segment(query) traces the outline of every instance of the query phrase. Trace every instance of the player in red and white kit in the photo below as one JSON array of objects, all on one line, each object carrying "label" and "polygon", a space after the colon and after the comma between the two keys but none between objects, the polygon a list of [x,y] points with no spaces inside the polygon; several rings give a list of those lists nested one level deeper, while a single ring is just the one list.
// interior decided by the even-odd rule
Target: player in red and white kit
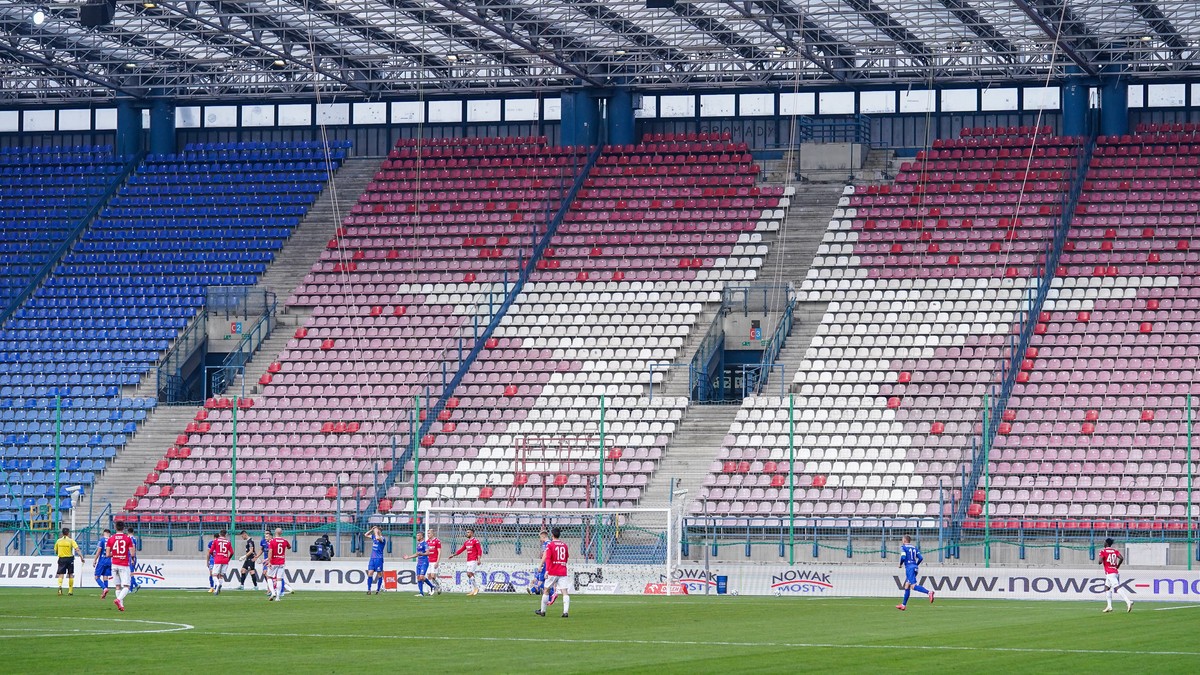
[{"label": "player in red and white kit", "polygon": [[266,571],[270,593],[268,597],[269,601],[280,601],[282,596],[282,587],[281,583],[286,562],[286,553],[292,547],[287,539],[283,538],[281,528],[276,528],[273,538],[269,540],[266,554],[268,558]]},{"label": "player in red and white kit", "polygon": [[430,529],[427,534],[426,541],[426,548],[428,555],[429,567],[425,578],[432,584],[434,594],[440,594],[442,590],[438,576],[441,543],[439,538],[437,537],[435,529]]},{"label": "player in red and white kit", "polygon": [[545,616],[550,594],[552,588],[556,588],[563,599],[563,609],[562,618],[568,618],[570,600],[569,595],[570,590],[567,575],[567,565],[569,558],[569,552],[567,544],[560,540],[561,530],[556,527],[551,530],[552,538],[545,550],[544,559],[546,574],[545,585],[541,599],[540,608],[534,612],[539,616]]},{"label": "player in red and white kit", "polygon": [[115,588],[115,598],[114,603],[121,612],[125,611],[123,600],[129,592],[131,583],[131,565],[134,554],[134,546],[132,538],[124,532],[124,524],[117,522],[115,526],[116,533],[108,538],[106,544],[106,555],[112,559],[112,568],[113,584]]},{"label": "player in red and white kit", "polygon": [[475,579],[475,574],[482,555],[482,548],[480,542],[474,537],[474,530],[469,528],[466,531],[467,538],[456,552],[449,557],[454,558],[466,551],[467,563],[466,571],[469,584],[471,588],[467,595],[472,596],[476,595],[479,591],[479,587]]},{"label": "player in red and white kit", "polygon": [[233,555],[233,547],[225,530],[221,530],[210,544],[208,552],[212,560],[210,571],[211,584],[214,594],[220,594],[230,560]]},{"label": "player in red and white kit", "polygon": [[1127,606],[1127,612],[1131,612],[1133,603],[1124,590],[1120,588],[1119,569],[1124,560],[1122,553],[1113,547],[1114,540],[1108,537],[1105,541],[1105,548],[1099,552],[1099,564],[1103,566],[1105,574],[1106,598],[1107,604],[1102,613],[1108,613],[1113,611],[1112,605],[1113,591],[1117,592],[1125,602]]}]

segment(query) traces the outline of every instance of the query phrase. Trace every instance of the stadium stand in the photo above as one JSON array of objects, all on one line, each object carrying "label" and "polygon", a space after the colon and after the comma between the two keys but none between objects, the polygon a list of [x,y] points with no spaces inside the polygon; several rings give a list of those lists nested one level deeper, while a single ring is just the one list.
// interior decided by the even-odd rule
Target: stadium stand
[{"label": "stadium stand", "polygon": [[85,216],[121,172],[122,163],[113,154],[111,146],[0,147],[0,250],[4,260],[0,267],[0,307],[6,307],[15,300],[72,232],[79,220]]},{"label": "stadium stand", "polygon": [[[761,231],[777,228],[786,206],[782,190],[755,187],[756,170],[745,149],[720,138],[649,138],[639,146],[606,149],[535,271],[420,446],[421,506],[453,500],[487,506],[584,505],[599,467],[578,458],[583,445],[595,448],[600,394],[607,394],[610,418],[605,503],[629,506],[636,503],[686,404],[686,399],[648,398],[645,383],[649,363],[674,359],[703,304],[716,298],[725,281],[753,279],[762,256]],[[261,514],[301,511],[325,520],[339,507],[348,514],[368,507],[380,474],[391,470],[390,434],[407,437],[414,395],[434,400],[441,394],[443,364],[459,351],[459,338],[474,336],[471,318],[528,256],[530,227],[544,224],[582,167],[587,148],[550,148],[543,139],[448,140],[419,149],[399,144],[291,303],[314,308],[314,315],[264,379],[265,391],[243,412],[240,445],[239,510]],[[126,505],[143,514],[196,514],[228,510],[230,401],[211,401],[200,415],[208,425],[180,438],[144,501]],[[410,480],[391,485],[378,504],[382,512],[406,513],[414,506]]]},{"label": "stadium stand", "polygon": [[203,304],[207,285],[253,285],[322,187],[330,165],[335,166],[345,152],[344,146],[324,150],[319,143],[194,144],[178,155],[149,156],[0,332],[4,384],[0,392],[10,509],[18,506],[12,483],[21,485],[20,508],[27,508],[31,497],[47,498],[53,493],[56,397],[62,398],[61,456],[68,462],[60,484],[90,485],[156,403],[153,399],[122,397],[122,386],[135,386]]},{"label": "stadium stand", "polygon": [[[420,482],[434,486],[418,499],[456,499],[488,508],[535,506],[577,508],[596,503],[600,466],[596,453],[602,395],[606,404],[604,505],[624,508],[637,504],[686,407],[686,398],[649,396],[649,364],[675,361],[705,303],[718,301],[725,282],[753,280],[766,252],[761,233],[777,228],[787,204],[782,188],[756,187],[757,168],[743,144],[730,143],[728,136],[657,134],[634,146],[606,147],[524,289],[497,329],[495,339],[531,347],[537,359],[478,363],[463,382],[457,407],[448,414],[448,424],[470,424],[473,419],[492,419],[492,429],[474,440],[437,436],[434,443],[463,458],[427,473]],[[392,488],[389,494],[400,511],[411,507],[411,487]]]},{"label": "stadium stand", "polygon": [[[904,165],[894,184],[846,189],[808,276],[799,287],[799,298],[829,302],[828,309],[794,377],[797,512],[808,521],[866,516],[937,517],[941,495],[947,512],[969,464],[972,440],[980,436],[985,391],[995,382],[1013,347],[1012,334],[1024,310],[1026,295],[1037,286],[1038,267],[1059,220],[1064,197],[1074,177],[1082,139],[1049,136],[1049,128],[968,128],[959,139],[940,141]],[[779,397],[750,397],[744,403],[691,511],[741,518],[777,518],[788,513],[788,399]]]},{"label": "stadium stand", "polygon": [[[398,143],[289,304],[314,311],[263,379],[264,392],[243,404],[239,421],[239,511],[248,515],[300,513],[322,522],[340,510],[351,515],[368,507],[379,479],[392,469],[393,436],[399,436],[403,453],[416,396],[427,404],[441,395],[447,366],[452,376],[463,351],[470,352],[475,335],[488,321],[531,250],[531,234],[543,229],[586,160],[587,148],[550,147],[543,138],[512,137],[495,139],[451,139]],[[143,519],[229,512],[233,401],[210,400],[163,458],[153,484],[144,486],[145,498],[125,506]],[[467,447],[477,448],[491,426],[483,415],[475,419],[440,420],[442,435],[425,441],[431,483],[466,458]],[[536,362],[545,356],[516,340],[498,339],[480,360],[480,367]],[[488,416],[500,414],[512,400],[492,391]]]},{"label": "stadium stand", "polygon": [[990,502],[996,519],[1077,519],[1101,522],[1136,522],[1139,527],[1181,527],[1186,515],[1187,394],[1198,393],[1192,362],[1200,353],[1200,325],[1195,322],[1200,303],[1200,279],[1195,272],[1198,254],[1191,247],[1197,228],[1196,200],[1200,168],[1200,132],[1192,125],[1142,125],[1136,135],[1099,138],[1059,268],[993,449]]}]

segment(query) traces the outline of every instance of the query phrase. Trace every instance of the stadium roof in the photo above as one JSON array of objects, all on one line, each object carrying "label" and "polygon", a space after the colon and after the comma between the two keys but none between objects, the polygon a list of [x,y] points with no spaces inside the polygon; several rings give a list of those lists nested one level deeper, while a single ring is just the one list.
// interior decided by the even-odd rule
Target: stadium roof
[{"label": "stadium roof", "polygon": [[65,102],[106,103],[119,96],[189,100],[243,100],[332,98],[358,100],[509,93],[551,93],[572,87],[629,84],[641,90],[784,90],[843,87],[977,84],[1058,80],[1072,68],[1090,75],[1119,70],[1131,79],[1200,80],[1200,1],[1183,0],[678,0],[671,9],[648,9],[645,0],[119,0],[112,25],[85,29],[78,22],[78,5],[54,0],[7,0],[0,9],[0,106]]}]

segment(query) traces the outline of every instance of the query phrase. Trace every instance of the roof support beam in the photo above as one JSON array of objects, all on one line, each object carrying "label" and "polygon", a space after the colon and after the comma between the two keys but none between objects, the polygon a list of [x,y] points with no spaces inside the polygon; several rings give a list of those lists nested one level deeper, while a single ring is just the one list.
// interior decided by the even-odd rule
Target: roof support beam
[{"label": "roof support beam", "polygon": [[[360,71],[370,71],[369,66],[323,40],[319,39],[311,32],[294,27],[281,20],[230,0],[206,0],[221,14],[232,14],[243,20],[254,29],[274,33],[287,42],[296,45],[311,46],[315,51],[331,58],[340,66]],[[342,78],[344,83],[363,93],[371,94],[370,88],[357,80]],[[305,64],[307,68],[312,64]]]},{"label": "roof support beam", "polygon": [[422,25],[434,29],[446,37],[466,45],[476,52],[487,56],[507,67],[518,69],[527,69],[532,65],[529,61],[514,54],[502,45],[462,25],[433,19],[439,18],[435,11],[418,3],[414,0],[380,0],[398,11],[406,13]]},{"label": "roof support beam", "polygon": [[[174,29],[194,35],[200,40],[229,52],[249,62],[258,62],[265,59],[279,59],[307,72],[311,72],[312,64],[296,58],[285,50],[275,49],[235,31],[230,31],[224,26],[196,13],[197,3],[189,2],[183,5],[163,3],[151,10],[135,4],[131,9],[136,12],[140,12]],[[336,80],[352,88],[363,90],[357,83],[338,74],[332,74],[323,70],[318,70],[319,75]],[[271,73],[265,68],[260,68],[264,75]]]},{"label": "roof support beam", "polygon": [[843,0],[847,4],[885,34],[892,38],[904,51],[910,54],[923,65],[928,66],[932,65],[932,52],[925,44],[871,0]]},{"label": "roof support beam", "polygon": [[1088,37],[1074,34],[1077,23],[1066,7],[1061,5],[1052,5],[1052,0],[1041,0],[1036,7],[1027,0],[1012,0],[1014,4],[1034,22],[1069,58],[1087,74],[1094,77],[1099,76],[1099,69],[1075,46],[1073,37]]},{"label": "roof support beam", "polygon": [[744,59],[752,64],[761,64],[773,57],[759,49],[739,34],[727,27],[724,23],[707,15],[695,5],[688,3],[676,3],[672,9],[677,15],[686,19],[695,27],[708,34],[719,43],[738,54]]},{"label": "roof support beam", "polygon": [[[849,55],[837,53],[841,48],[835,48],[833,56],[824,56],[813,51],[811,42],[822,43],[822,39],[830,37],[824,29],[817,26],[794,10],[786,0],[762,0],[750,3],[739,2],[735,0],[725,0],[727,5],[738,11],[745,17],[754,21],[761,29],[770,34],[814,64],[827,74],[840,81],[845,81],[848,73],[854,69],[853,51],[846,45]],[[750,11],[750,4],[756,5],[763,9],[767,19],[761,19]],[[772,17],[787,25],[783,34],[779,32],[771,23]],[[802,41],[796,42],[791,33],[799,33]],[[820,32],[815,41],[810,36],[812,32]],[[831,40],[837,42],[836,37]]]},{"label": "roof support beam", "polygon": [[56,71],[91,82],[97,85],[126,95],[138,99],[145,98],[145,92],[141,90],[131,89],[109,78],[82,70],[69,65],[55,61],[10,45],[7,40],[0,40],[0,50],[25,66],[37,67],[51,71]]},{"label": "roof support beam", "polygon": [[941,4],[967,28],[980,38],[990,49],[1004,60],[1010,63],[1016,63],[1016,50],[1010,41],[1002,35],[978,12],[964,0],[940,0]]},{"label": "roof support beam", "polygon": [[627,19],[623,16],[609,9],[601,2],[592,1],[575,3],[571,7],[586,14],[593,19],[604,24],[618,35],[627,37],[643,48],[650,49],[655,57],[661,59],[678,68],[688,63],[686,56],[676,48],[643,29],[635,23]]},{"label": "roof support beam", "polygon": [[320,15],[372,41],[416,60],[420,65],[447,68],[451,66],[449,62],[385,31],[365,22],[354,15],[338,9],[324,0],[305,0],[302,4],[306,10]]},{"label": "roof support beam", "polygon": [[1133,0],[1132,3],[1136,11],[1175,54],[1177,58],[1183,59],[1183,53],[1188,47],[1187,43],[1162,11],[1153,0]]},{"label": "roof support beam", "polygon": [[[465,18],[475,24],[540,57],[593,86],[603,87],[607,84],[553,51],[547,51],[533,44],[530,40],[520,37],[505,27],[485,18],[475,11],[467,8],[455,0],[430,0],[437,4]],[[522,11],[515,8],[494,8],[505,13],[515,22],[522,23],[528,20]],[[557,33],[538,29],[551,41],[558,40],[561,44],[563,40],[574,41]],[[572,45],[579,49],[580,45]],[[480,2],[486,5],[486,0]]]}]

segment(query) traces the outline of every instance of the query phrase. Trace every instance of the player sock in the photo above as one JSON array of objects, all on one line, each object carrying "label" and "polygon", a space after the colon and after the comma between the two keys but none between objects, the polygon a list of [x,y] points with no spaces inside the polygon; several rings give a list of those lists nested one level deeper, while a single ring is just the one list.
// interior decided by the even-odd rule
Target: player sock
[{"label": "player sock", "polygon": [[57,580],[57,584],[59,589],[61,590],[63,584],[63,580],[60,576]]},{"label": "player sock", "polygon": [[540,612],[544,613],[546,609],[547,605],[547,598],[544,593],[541,597],[540,608]]},{"label": "player sock", "polygon": [[73,593],[74,582],[74,578],[69,578],[68,581],[68,593]]},{"label": "player sock", "polygon": [[908,602],[911,594],[911,590],[907,589],[906,589],[904,593],[902,604],[907,605]]},{"label": "player sock", "polygon": [[929,591],[924,587],[920,585],[915,585],[912,590],[922,594],[928,595]]},{"label": "player sock", "polygon": [[564,594],[563,599],[563,614],[565,615],[569,613],[569,594]]}]

